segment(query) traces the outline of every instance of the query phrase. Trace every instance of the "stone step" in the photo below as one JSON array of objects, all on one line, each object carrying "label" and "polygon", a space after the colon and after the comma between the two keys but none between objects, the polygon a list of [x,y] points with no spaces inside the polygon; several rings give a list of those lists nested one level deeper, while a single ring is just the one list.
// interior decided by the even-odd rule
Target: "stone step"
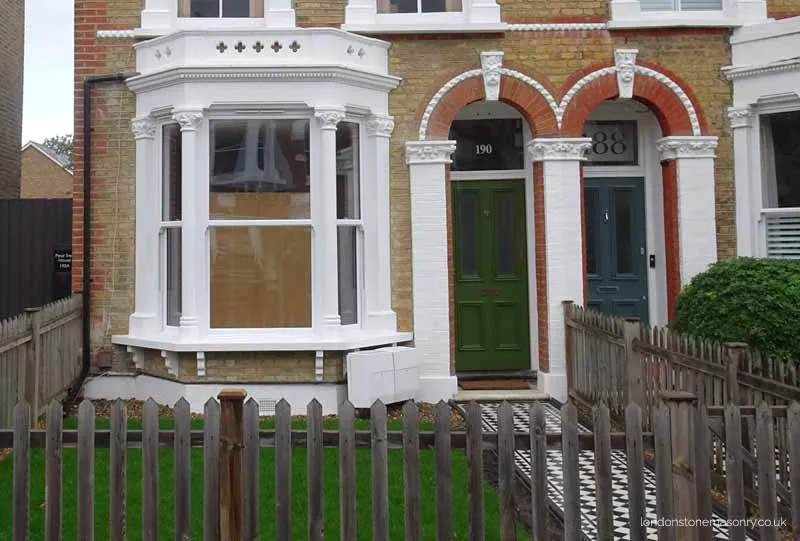
[{"label": "stone step", "polygon": [[536,389],[512,390],[467,390],[459,389],[454,398],[455,402],[486,401],[496,402],[509,401],[524,401],[547,400],[550,398],[548,394]]}]

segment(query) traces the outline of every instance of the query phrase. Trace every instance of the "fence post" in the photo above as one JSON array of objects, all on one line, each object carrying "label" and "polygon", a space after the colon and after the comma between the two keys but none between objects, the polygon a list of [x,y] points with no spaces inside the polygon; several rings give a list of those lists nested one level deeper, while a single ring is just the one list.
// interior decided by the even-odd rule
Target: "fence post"
[{"label": "fence post", "polygon": [[220,429],[219,475],[219,485],[220,495],[219,502],[220,528],[219,539],[223,541],[236,541],[243,538],[243,514],[242,491],[243,405],[247,392],[242,389],[224,389],[217,395],[221,406]]},{"label": "fence post", "polygon": [[26,399],[32,406],[32,420],[35,423],[39,416],[41,357],[41,312],[39,307],[33,308],[26,308],[24,313],[29,314],[32,334],[31,343],[30,356],[25,376],[25,391]]},{"label": "fence post", "polygon": [[726,366],[726,388],[729,402],[737,405],[741,405],[741,399],[738,378],[738,372],[743,360],[746,351],[748,347],[747,343],[734,342],[724,343]]},{"label": "fence post", "polygon": [[641,353],[636,351],[634,345],[634,339],[640,339],[642,331],[641,321],[637,318],[625,318],[624,331],[625,353],[627,364],[626,368],[628,403],[634,403],[644,410],[645,406],[644,377],[643,357]]},{"label": "fence post", "polygon": [[[670,418],[671,446],[673,466],[673,489],[675,518],[694,519],[697,515],[697,502],[695,492],[693,488],[692,447],[691,434],[693,434],[693,410],[696,404],[696,397],[693,393],[682,391],[661,391],[661,398],[669,409]],[[675,527],[675,541],[693,541],[696,528],[692,527]]]},{"label": "fence post", "polygon": [[574,355],[575,351],[574,342],[574,336],[570,330],[569,322],[571,318],[572,308],[575,302],[571,300],[563,300],[562,305],[564,319],[565,341],[565,366],[567,381],[568,393],[574,389]]}]

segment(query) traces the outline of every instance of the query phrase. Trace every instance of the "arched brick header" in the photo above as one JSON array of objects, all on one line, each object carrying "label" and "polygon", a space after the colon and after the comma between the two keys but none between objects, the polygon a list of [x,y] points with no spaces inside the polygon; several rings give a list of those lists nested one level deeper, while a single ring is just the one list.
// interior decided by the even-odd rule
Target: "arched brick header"
[{"label": "arched brick header", "polygon": [[[460,110],[471,103],[485,99],[482,69],[470,69],[461,72],[445,82],[426,104],[420,119],[419,130],[419,140],[432,139],[446,139],[453,119]],[[503,67],[501,73],[499,100],[516,108],[528,122],[533,133],[538,136],[557,134],[558,129],[555,111],[556,103],[550,91],[537,80],[523,72]]]},{"label": "arched brick header", "polygon": [[[707,132],[706,123],[695,97],[682,81],[669,71],[653,64],[639,61],[636,65],[633,89],[633,98],[647,105],[655,115],[660,124],[664,135],[701,135]],[[616,66],[611,65],[595,66],[570,78],[570,87],[565,92],[560,105],[561,113],[561,132],[563,136],[579,136],[582,132],[583,124],[594,109],[604,101],[617,98],[619,94]]]}]

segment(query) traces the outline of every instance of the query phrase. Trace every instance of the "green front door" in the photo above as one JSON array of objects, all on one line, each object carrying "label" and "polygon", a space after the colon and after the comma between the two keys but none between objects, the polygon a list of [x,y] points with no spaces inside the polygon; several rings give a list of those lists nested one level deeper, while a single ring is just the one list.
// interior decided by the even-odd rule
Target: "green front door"
[{"label": "green front door", "polygon": [[455,275],[455,362],[457,371],[492,371],[530,369],[530,361],[527,260],[524,180],[493,180],[489,181],[453,181],[453,259]]}]

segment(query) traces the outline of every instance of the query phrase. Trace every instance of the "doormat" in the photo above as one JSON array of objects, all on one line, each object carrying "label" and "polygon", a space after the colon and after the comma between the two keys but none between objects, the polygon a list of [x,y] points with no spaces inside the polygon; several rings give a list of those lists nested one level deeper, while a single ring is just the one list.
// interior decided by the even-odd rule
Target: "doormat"
[{"label": "doormat", "polygon": [[531,388],[529,383],[527,380],[519,379],[488,379],[484,380],[475,380],[459,382],[459,386],[465,390],[527,390]]}]

